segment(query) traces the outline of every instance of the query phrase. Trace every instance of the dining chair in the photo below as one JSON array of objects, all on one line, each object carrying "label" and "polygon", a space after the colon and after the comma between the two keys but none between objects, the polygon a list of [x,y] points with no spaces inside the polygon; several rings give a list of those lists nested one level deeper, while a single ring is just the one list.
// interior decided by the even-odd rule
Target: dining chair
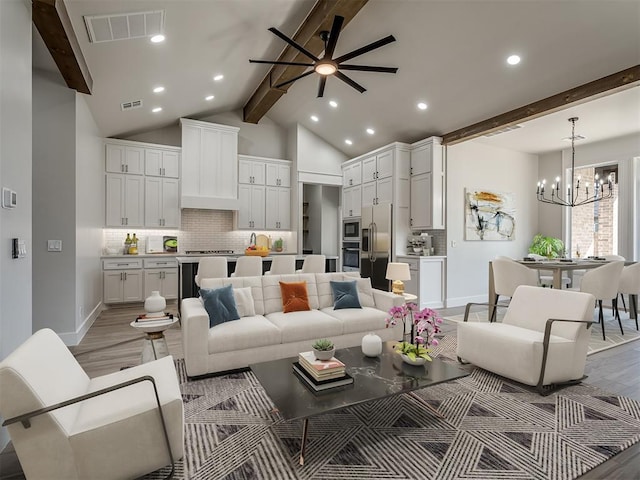
[{"label": "dining chair", "polygon": [[262,276],[262,257],[258,256],[245,256],[237,257],[235,270],[230,276],[236,277]]},{"label": "dining chair", "polygon": [[[580,291],[592,294],[597,301],[599,310],[598,321],[602,326],[602,332],[603,340],[606,340],[602,301],[611,299],[612,303],[613,312],[617,311],[617,295],[619,290],[620,278],[624,265],[624,261],[614,261],[585,272],[580,285]],[[618,321],[620,329],[622,335],[624,335],[622,324],[618,315]]]},{"label": "dining chair", "polygon": [[[538,276],[537,271],[521,264],[508,257],[501,256],[492,261],[495,295],[493,299],[489,299],[490,303],[498,304],[499,296],[512,297],[517,287],[521,285],[538,286]],[[497,308],[493,307],[491,315],[490,322],[494,322]]]},{"label": "dining chair", "polygon": [[298,273],[325,273],[326,269],[326,255],[307,255],[304,259],[302,269],[295,271]]},{"label": "dining chair", "polygon": [[197,286],[200,286],[202,278],[224,278],[228,277],[227,257],[204,257],[199,260],[198,270],[194,279]]},{"label": "dining chair", "polygon": [[[540,286],[544,287],[553,288],[553,273],[548,270],[538,270],[538,274],[539,282]],[[572,279],[568,276],[563,273],[561,279],[561,283],[566,289],[572,283]],[[537,261],[547,260],[547,257],[537,254],[532,253],[528,253],[527,256]]]},{"label": "dining chair", "polygon": [[267,275],[272,275],[291,274],[295,273],[295,255],[275,255],[272,257],[272,261],[270,269],[263,274]]},{"label": "dining chair", "polygon": [[[620,276],[620,281],[618,289],[618,293],[624,301],[624,294],[629,294],[630,311],[635,313],[635,318],[636,328],[638,331],[638,304],[637,299],[640,294],[640,262],[624,267]],[[616,316],[619,322],[620,320],[619,311],[616,304]]]}]

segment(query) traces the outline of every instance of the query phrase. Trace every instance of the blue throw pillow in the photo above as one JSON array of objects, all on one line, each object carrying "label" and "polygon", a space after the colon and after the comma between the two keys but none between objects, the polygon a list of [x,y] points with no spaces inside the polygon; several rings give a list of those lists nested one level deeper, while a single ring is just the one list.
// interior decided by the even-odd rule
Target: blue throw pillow
[{"label": "blue throw pillow", "polygon": [[350,308],[362,308],[359,299],[357,289],[356,281],[330,281],[330,284],[334,300],[334,310]]},{"label": "blue throw pillow", "polygon": [[203,300],[205,308],[209,316],[210,322],[210,328],[231,320],[236,320],[240,318],[234,298],[232,284],[227,286],[214,289],[200,289],[200,294]]}]

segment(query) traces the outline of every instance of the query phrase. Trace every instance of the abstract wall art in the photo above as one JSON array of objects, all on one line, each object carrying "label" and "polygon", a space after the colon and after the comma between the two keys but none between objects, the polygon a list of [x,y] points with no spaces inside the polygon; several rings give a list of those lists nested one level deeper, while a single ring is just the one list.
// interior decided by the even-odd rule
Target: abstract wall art
[{"label": "abstract wall art", "polygon": [[514,240],[515,230],[515,209],[513,197],[513,193],[491,191],[487,190],[465,189],[465,240],[472,241],[488,241],[495,240],[510,241]]}]

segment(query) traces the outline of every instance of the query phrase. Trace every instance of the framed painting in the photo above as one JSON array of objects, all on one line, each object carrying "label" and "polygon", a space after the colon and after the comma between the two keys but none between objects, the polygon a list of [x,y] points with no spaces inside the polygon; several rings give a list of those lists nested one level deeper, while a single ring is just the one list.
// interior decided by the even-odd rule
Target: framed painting
[{"label": "framed painting", "polygon": [[514,240],[515,230],[515,209],[513,197],[513,193],[484,190],[465,189],[465,240],[472,241],[488,241],[493,240],[510,241]]}]

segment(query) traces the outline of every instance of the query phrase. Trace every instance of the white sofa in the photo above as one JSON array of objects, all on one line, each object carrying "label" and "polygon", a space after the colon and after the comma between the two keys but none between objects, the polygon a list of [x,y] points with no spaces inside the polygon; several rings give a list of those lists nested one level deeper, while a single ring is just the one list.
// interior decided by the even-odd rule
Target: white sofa
[{"label": "white sofa", "polygon": [[[404,300],[401,296],[371,288],[369,279],[361,279],[357,272],[351,273],[334,272],[330,273],[277,275],[207,279],[201,281],[201,288],[217,288],[231,284],[235,288],[251,287],[255,311],[255,315],[242,317],[210,328],[208,315],[201,298],[182,299],[181,314],[183,349],[187,373],[190,377],[242,368],[254,363],[295,356],[300,352],[310,350],[314,340],[321,338],[330,338],[338,349],[360,345],[363,336],[371,331],[377,334],[384,340],[399,340],[402,334],[400,326],[385,328],[390,307],[401,305]],[[283,313],[280,282],[295,282],[306,281],[311,311]],[[358,294],[362,309],[355,308],[334,310],[334,302],[330,284],[331,281],[358,280]]]}]

